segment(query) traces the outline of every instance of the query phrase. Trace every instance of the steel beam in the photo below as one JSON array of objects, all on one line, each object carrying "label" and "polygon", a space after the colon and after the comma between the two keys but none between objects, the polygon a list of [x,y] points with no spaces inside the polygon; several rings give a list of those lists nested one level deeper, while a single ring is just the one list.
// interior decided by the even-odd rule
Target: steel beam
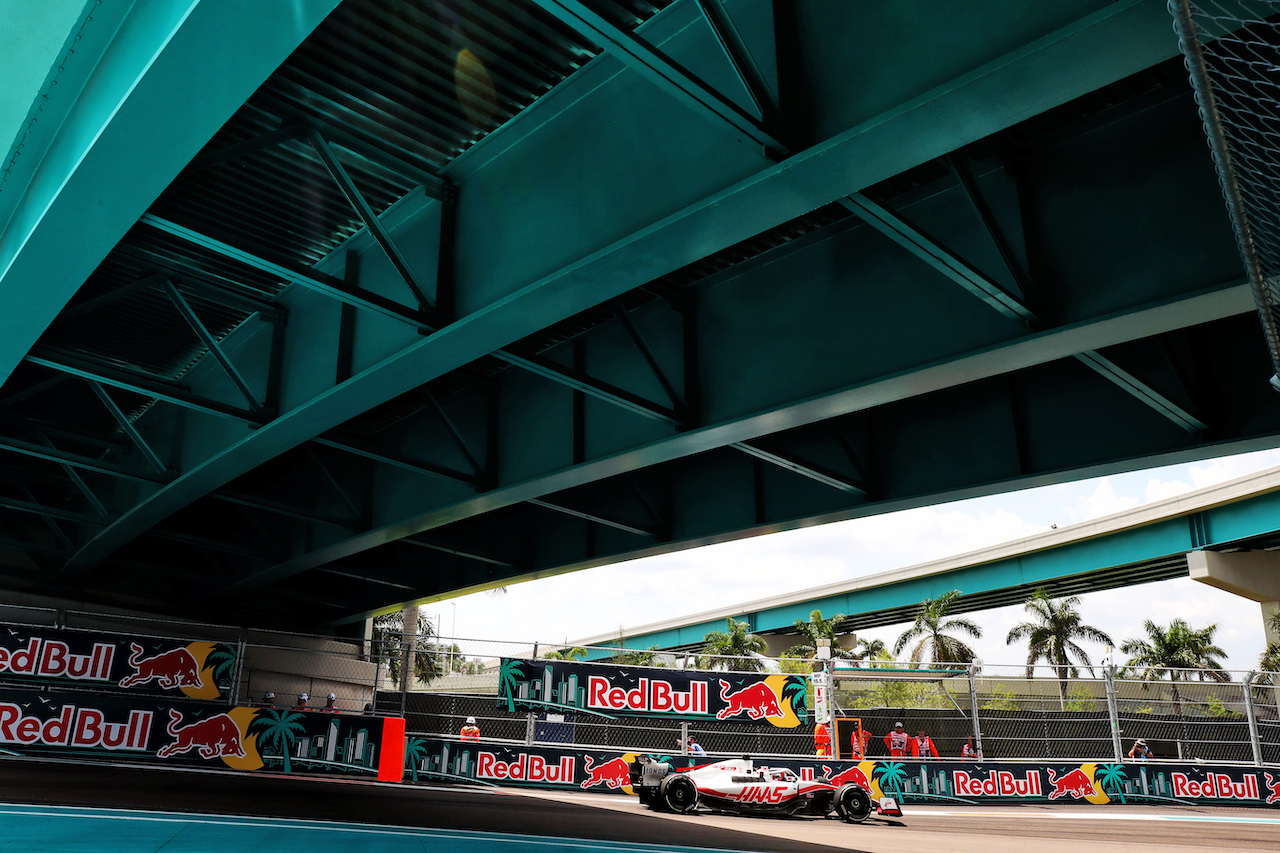
[{"label": "steel beam", "polygon": [[734,449],[775,466],[785,469],[835,489],[851,494],[865,497],[869,494],[866,489],[839,476],[785,454],[768,451],[747,442],[736,442],[728,445]]},{"label": "steel beam", "polygon": [[139,222],[173,236],[290,283],[302,286],[344,303],[412,325],[428,329],[424,317],[404,305],[371,292],[352,289],[340,280],[313,269],[307,269],[268,260],[209,236],[149,213],[142,216]]},{"label": "steel beam", "polygon": [[453,547],[443,545],[438,543],[417,539],[413,537],[405,537],[398,540],[401,544],[427,549],[490,565],[508,569],[514,568],[514,564],[509,562]]},{"label": "steel beam", "polygon": [[364,223],[370,235],[381,248],[417,301],[420,309],[425,311],[435,307],[435,303],[427,293],[425,286],[407,259],[345,169],[321,134],[313,132],[308,140],[328,172]]},{"label": "steel beam", "polygon": [[590,512],[569,507],[542,499],[530,499],[527,503],[565,515],[588,521],[592,523],[618,530],[640,537],[656,538],[654,532],[613,520]]},{"label": "steel beam", "polygon": [[632,393],[592,378],[584,374],[540,356],[519,356],[505,349],[492,353],[494,358],[609,403],[645,417],[667,423],[678,428],[686,427],[675,410],[655,404]]},{"label": "steel beam", "polygon": [[479,481],[477,475],[470,475],[444,467],[425,462],[397,457],[377,447],[350,437],[331,438],[322,436],[318,436],[312,439],[314,443],[329,447],[362,457],[378,463],[416,474],[440,478],[462,483],[477,489]]},{"label": "steel beam", "polygon": [[59,372],[108,385],[144,396],[162,400],[187,409],[253,426],[261,425],[266,418],[218,402],[179,390],[173,383],[141,376],[111,368],[69,355],[32,355],[27,356],[24,361]]},{"label": "steel beam", "polygon": [[165,279],[164,288],[170,299],[191,328],[197,335],[244,397],[254,412],[261,412],[264,407],[241,373],[223,350],[220,344],[200,319],[192,307],[170,280]]},{"label": "steel beam", "polygon": [[534,0],[543,8],[568,26],[615,56],[626,65],[699,114],[731,128],[734,132],[776,154],[785,154],[788,148],[763,128],[759,122],[733,103],[637,37],[617,27],[579,0]]},{"label": "steel beam", "polygon": [[168,473],[168,468],[136,429],[116,403],[97,380],[85,380],[109,412],[125,434],[140,452],[149,464],[161,475]]},{"label": "steel beam", "polygon": [[52,507],[30,501],[24,501],[0,496],[0,508],[55,519],[90,525],[103,526],[109,523],[110,519]]},{"label": "steel beam", "polygon": [[95,459],[65,452],[52,447],[35,444],[16,439],[0,437],[0,450],[5,450],[26,456],[72,466],[79,469],[107,475],[117,478],[146,483],[161,484],[173,478],[148,474]]}]

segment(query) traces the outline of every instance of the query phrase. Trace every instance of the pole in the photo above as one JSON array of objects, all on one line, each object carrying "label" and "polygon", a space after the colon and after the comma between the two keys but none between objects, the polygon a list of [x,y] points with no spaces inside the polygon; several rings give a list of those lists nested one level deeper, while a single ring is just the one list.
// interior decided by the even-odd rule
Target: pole
[{"label": "pole", "polygon": [[1114,760],[1118,763],[1122,761],[1123,755],[1120,733],[1118,711],[1118,704],[1115,683],[1115,668],[1110,659],[1110,650],[1108,646],[1108,660],[1103,669],[1108,710],[1113,747]]},{"label": "pole", "polygon": [[1249,732],[1255,766],[1262,764],[1262,752],[1252,694],[1252,682],[1257,673],[1251,670],[1243,681],[1242,688]]},{"label": "pole", "polygon": [[978,711],[978,703],[976,685],[977,664],[971,663],[968,669],[968,674],[974,746],[980,761],[984,755],[982,743],[981,729]]}]

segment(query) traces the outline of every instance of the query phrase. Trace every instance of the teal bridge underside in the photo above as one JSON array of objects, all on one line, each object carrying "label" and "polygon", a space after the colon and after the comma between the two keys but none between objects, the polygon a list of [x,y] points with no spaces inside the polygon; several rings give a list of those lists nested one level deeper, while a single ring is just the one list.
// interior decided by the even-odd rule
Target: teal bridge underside
[{"label": "teal bridge underside", "polygon": [[[375,612],[532,578],[780,530],[1280,444],[1280,401],[1170,17],[1162,0],[775,2],[768,0],[478,0],[443,4],[374,0],[90,0],[49,0],[18,17],[0,45],[21,67],[0,108],[0,589],[244,625],[350,631]],[[1064,576],[1068,561],[1099,559],[1084,546],[964,577],[976,589]],[[898,600],[867,592],[832,609],[889,612]],[[1116,569],[1116,584],[1148,579]]]},{"label": "teal bridge underside", "polygon": [[[1088,523],[999,548],[1003,556],[982,552],[920,567],[843,583],[850,589],[801,592],[765,606],[746,605],[732,617],[748,623],[754,632],[765,635],[796,634],[794,622],[808,621],[814,608],[826,615],[851,614],[840,622],[840,629],[853,631],[912,621],[921,601],[960,589],[953,614],[1022,604],[1039,588],[1054,596],[1078,595],[1130,585],[1189,577],[1187,553],[1202,550],[1222,552],[1273,551],[1280,547],[1280,493],[1271,482],[1263,489],[1226,502],[1178,509],[1179,500],[1153,520]],[[700,651],[708,632],[724,630],[725,616],[654,630],[627,628],[627,647]]]}]

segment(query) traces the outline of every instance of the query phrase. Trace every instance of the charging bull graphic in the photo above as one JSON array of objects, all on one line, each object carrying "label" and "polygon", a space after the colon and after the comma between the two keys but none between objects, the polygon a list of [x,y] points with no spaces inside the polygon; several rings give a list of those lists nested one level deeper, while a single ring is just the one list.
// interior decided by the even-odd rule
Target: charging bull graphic
[{"label": "charging bull graphic", "polygon": [[226,756],[245,757],[246,753],[242,744],[240,730],[232,718],[224,713],[179,728],[178,724],[183,721],[183,715],[177,710],[169,709],[171,720],[167,727],[168,734],[176,739],[173,743],[160,748],[156,753],[157,757],[163,758],[186,753],[197,749],[201,758],[207,759]]},{"label": "charging bull graphic", "polygon": [[850,767],[833,777],[831,768],[823,764],[825,783],[837,788],[845,784],[851,783],[859,785],[868,791],[872,791],[872,784],[862,769],[856,766]]},{"label": "charging bull graphic", "polygon": [[734,693],[729,693],[730,683],[720,678],[720,698],[727,705],[716,714],[717,719],[722,720],[738,716],[745,712],[751,720],[759,720],[766,717],[783,717],[784,713],[779,704],[776,694],[763,682],[753,683]]},{"label": "charging bull graphic", "polygon": [[131,654],[127,662],[135,671],[118,682],[121,689],[156,681],[163,690],[186,687],[202,688],[203,684],[200,675],[200,668],[195,658],[187,648],[177,648],[162,652],[149,658],[142,658],[143,647],[135,643],[130,643]]},{"label": "charging bull graphic", "polygon": [[1048,794],[1048,799],[1052,800],[1069,795],[1075,799],[1079,799],[1094,796],[1098,793],[1088,775],[1082,769],[1075,769],[1058,779],[1053,769],[1046,769],[1049,781],[1054,790]]},{"label": "charging bull graphic", "polygon": [[1269,773],[1264,773],[1266,781],[1266,785],[1270,790],[1270,794],[1266,800],[1266,804],[1271,804],[1276,802],[1280,802],[1280,779],[1273,781],[1273,776]]},{"label": "charging bull graphic", "polygon": [[584,767],[589,774],[587,779],[581,783],[580,787],[584,789],[603,784],[611,789],[615,789],[630,785],[629,767],[627,762],[622,758],[616,758],[594,766],[593,758],[588,755],[584,761]]}]

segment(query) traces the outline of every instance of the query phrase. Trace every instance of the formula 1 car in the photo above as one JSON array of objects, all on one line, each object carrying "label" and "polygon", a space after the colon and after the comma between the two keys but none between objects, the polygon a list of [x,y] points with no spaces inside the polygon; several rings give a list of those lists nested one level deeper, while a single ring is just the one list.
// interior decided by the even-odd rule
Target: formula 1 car
[{"label": "formula 1 car", "polygon": [[756,768],[750,758],[726,760],[684,770],[675,769],[669,764],[641,754],[630,766],[631,785],[642,803],[657,811],[691,813],[701,807],[714,811],[740,814],[785,816],[796,815],[837,816],[849,823],[863,823],[874,811],[881,816],[900,817],[902,813],[896,801],[887,797],[874,801],[869,790],[856,782],[833,783],[828,780],[801,780],[790,768]]}]

